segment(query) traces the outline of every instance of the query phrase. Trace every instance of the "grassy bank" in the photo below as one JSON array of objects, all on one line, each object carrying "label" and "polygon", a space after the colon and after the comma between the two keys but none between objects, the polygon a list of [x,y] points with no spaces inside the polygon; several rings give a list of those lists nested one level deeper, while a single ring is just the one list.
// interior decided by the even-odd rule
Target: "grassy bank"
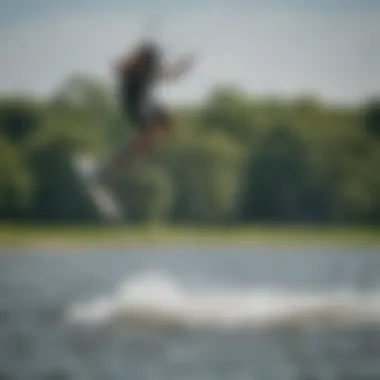
[{"label": "grassy bank", "polygon": [[119,246],[133,244],[178,244],[245,245],[263,244],[267,245],[290,244],[341,244],[380,245],[380,229],[368,228],[345,228],[337,227],[331,228],[281,227],[265,227],[257,226],[238,228],[195,228],[161,227],[140,228],[134,227],[95,227],[73,226],[68,227],[34,226],[14,226],[0,225],[0,247],[11,247],[18,246],[31,247],[47,245],[62,247],[67,245],[85,247],[104,245],[111,246]]}]

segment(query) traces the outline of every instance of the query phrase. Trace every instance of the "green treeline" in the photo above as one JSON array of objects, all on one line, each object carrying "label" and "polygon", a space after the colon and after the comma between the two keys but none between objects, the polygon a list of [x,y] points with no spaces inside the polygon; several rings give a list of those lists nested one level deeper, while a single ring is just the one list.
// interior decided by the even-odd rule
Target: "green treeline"
[{"label": "green treeline", "polygon": [[[137,161],[131,169],[122,173],[114,189],[128,212],[129,223],[143,223],[156,222],[181,224],[230,225],[245,223],[263,223],[380,224],[380,103],[375,101],[355,108],[333,106],[311,98],[303,98],[292,100],[255,98],[232,88],[217,88],[200,106],[177,107],[178,128],[175,134],[148,159]],[[67,80],[47,99],[3,96],[0,100],[0,219],[4,221],[52,223],[82,222],[91,223],[98,221],[98,216],[83,191],[72,167],[74,155],[84,153],[95,156],[100,162],[126,141],[131,141],[134,132],[121,117],[112,91],[94,78],[76,76]]]}]

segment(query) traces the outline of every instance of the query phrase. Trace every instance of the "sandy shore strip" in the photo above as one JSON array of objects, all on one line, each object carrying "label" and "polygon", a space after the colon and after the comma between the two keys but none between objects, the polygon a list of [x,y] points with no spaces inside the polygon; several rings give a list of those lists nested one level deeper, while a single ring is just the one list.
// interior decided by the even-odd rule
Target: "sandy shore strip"
[{"label": "sandy shore strip", "polygon": [[368,246],[379,247],[380,254],[380,229],[360,228],[314,228],[296,227],[292,228],[270,227],[218,228],[195,228],[161,227],[140,228],[124,227],[88,227],[78,226],[58,227],[0,226],[0,249],[24,249],[63,250],[128,248],[150,246],[231,246],[235,247],[293,245],[346,245]]}]

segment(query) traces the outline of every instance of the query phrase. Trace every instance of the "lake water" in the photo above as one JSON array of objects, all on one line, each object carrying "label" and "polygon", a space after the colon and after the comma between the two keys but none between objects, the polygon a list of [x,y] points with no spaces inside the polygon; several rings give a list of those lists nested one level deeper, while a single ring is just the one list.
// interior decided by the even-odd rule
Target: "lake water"
[{"label": "lake water", "polygon": [[379,248],[325,247],[252,248],[213,248],[201,247],[100,249],[63,251],[3,252],[0,256],[0,379],[70,379],[193,380],[247,379],[270,380],[323,379],[380,379],[380,261]]}]

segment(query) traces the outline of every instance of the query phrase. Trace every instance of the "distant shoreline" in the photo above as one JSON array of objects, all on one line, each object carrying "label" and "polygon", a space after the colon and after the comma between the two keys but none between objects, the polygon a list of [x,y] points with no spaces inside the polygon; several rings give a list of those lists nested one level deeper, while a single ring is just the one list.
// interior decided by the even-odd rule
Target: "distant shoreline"
[{"label": "distant shoreline", "polygon": [[139,246],[169,246],[188,245],[244,247],[255,246],[276,246],[284,244],[291,245],[341,245],[380,246],[380,228],[367,228],[359,227],[355,228],[331,227],[264,227],[260,226],[219,228],[154,227],[91,227],[77,226],[63,227],[41,226],[0,226],[0,249],[43,249],[50,248],[54,250],[69,249],[125,248]]}]

